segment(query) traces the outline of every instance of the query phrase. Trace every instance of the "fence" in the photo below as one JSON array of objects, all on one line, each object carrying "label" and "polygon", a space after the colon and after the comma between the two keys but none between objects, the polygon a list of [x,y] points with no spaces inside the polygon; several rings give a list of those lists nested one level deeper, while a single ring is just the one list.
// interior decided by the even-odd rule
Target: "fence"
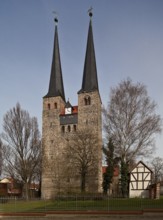
[{"label": "fence", "polygon": [[81,196],[77,195],[69,196],[65,196],[58,196],[53,200],[28,200],[28,201],[18,198],[0,198],[0,213],[26,213],[24,212],[32,213],[43,213],[58,212],[71,211],[75,212],[76,211],[105,211],[109,212],[112,211],[135,211],[154,210],[158,210],[163,209],[163,197],[159,199],[155,200],[150,199],[136,198],[128,199],[130,198],[112,198],[104,196]]}]

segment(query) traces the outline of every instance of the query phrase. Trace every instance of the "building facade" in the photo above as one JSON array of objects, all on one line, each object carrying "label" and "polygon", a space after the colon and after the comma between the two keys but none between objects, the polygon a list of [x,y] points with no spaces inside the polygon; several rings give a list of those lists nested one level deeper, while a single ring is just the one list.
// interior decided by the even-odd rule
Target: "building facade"
[{"label": "building facade", "polygon": [[134,167],[130,173],[129,190],[129,196],[130,198],[135,197],[149,198],[149,186],[151,185],[152,179],[152,170],[148,167],[141,161],[139,161],[135,167]]},{"label": "building facade", "polygon": [[96,145],[90,147],[96,147],[93,153],[96,159],[96,164],[93,168],[93,172],[91,171],[87,173],[86,182],[86,191],[96,193],[102,191],[102,130],[101,107],[101,100],[99,90],[94,46],[92,26],[92,13],[90,13],[90,18],[86,50],[83,74],[83,77],[81,89],[77,92],[78,98],[78,103],[76,106],[72,106],[69,100],[65,100],[64,85],[62,75],[58,35],[57,19],[56,18],[53,54],[50,79],[48,93],[43,98],[42,129],[42,148],[43,152],[42,161],[43,166],[42,169],[42,197],[47,199],[55,197],[57,194],[62,193],[80,192],[81,184],[81,177],[75,168],[68,165],[71,158],[67,158],[66,155],[68,143],[76,136],[77,132],[85,130],[86,131],[90,130],[94,135]]}]

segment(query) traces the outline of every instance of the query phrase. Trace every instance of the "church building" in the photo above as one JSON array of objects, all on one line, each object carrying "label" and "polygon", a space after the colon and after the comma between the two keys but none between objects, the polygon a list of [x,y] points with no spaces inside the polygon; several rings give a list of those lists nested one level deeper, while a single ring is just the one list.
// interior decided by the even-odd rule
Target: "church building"
[{"label": "church building", "polygon": [[[50,199],[59,194],[74,193],[79,193],[81,188],[81,177],[78,172],[78,170],[75,171],[75,162],[73,167],[69,166],[69,163],[73,158],[66,157],[67,147],[71,140],[81,130],[85,130],[86,133],[89,128],[94,135],[96,144],[92,144],[93,153],[96,159],[93,169],[94,170],[87,173],[85,192],[94,193],[102,192],[102,135],[101,100],[99,90],[95,55],[92,25],[92,11],[89,14],[90,17],[87,42],[85,58],[82,83],[77,93],[78,97],[78,103],[76,106],[72,106],[70,100],[67,101],[65,97],[64,87],[61,64],[58,35],[57,18],[55,18],[55,28],[54,43],[49,89],[47,94],[43,98],[42,129],[42,198]],[[71,172],[68,172],[68,167]]]}]

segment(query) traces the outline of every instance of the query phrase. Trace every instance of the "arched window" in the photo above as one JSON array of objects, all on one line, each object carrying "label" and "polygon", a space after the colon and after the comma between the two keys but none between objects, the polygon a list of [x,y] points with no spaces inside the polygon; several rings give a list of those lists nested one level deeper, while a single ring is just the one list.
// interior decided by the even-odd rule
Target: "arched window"
[{"label": "arched window", "polygon": [[62,129],[62,133],[65,133],[65,126],[62,126],[61,131]]},{"label": "arched window", "polygon": [[88,99],[84,98],[84,104],[87,105],[87,100]]},{"label": "arched window", "polygon": [[68,126],[68,132],[72,131],[71,130],[71,128],[69,124]]},{"label": "arched window", "polygon": [[57,103],[55,101],[54,106],[54,108],[57,109]]},{"label": "arched window", "polygon": [[73,129],[76,133],[77,126],[76,128],[76,125],[73,125]]},{"label": "arched window", "polygon": [[48,103],[48,110],[50,110],[50,103]]},{"label": "arched window", "polygon": [[90,105],[91,104],[91,100],[90,96],[86,96],[84,99],[84,104],[86,105]]}]

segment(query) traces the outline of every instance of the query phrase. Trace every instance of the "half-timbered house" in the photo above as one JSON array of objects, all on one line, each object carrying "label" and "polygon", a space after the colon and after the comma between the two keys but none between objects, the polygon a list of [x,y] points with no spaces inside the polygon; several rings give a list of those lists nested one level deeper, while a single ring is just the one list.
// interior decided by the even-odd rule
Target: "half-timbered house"
[{"label": "half-timbered house", "polygon": [[151,184],[152,178],[152,170],[148,167],[141,161],[139,161],[136,166],[132,169],[130,173],[129,190],[129,197],[139,197],[148,198],[149,196],[149,185]]}]

